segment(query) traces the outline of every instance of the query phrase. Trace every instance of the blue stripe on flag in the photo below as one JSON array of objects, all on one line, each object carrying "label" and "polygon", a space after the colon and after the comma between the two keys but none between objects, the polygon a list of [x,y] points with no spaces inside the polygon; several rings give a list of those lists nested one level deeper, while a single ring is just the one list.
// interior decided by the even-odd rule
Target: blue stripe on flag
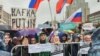
[{"label": "blue stripe on flag", "polygon": [[74,17],[74,18],[78,17],[82,17],[82,12],[77,13]]},{"label": "blue stripe on flag", "polygon": [[37,0],[31,0],[29,6],[29,8],[33,8],[36,3]]}]

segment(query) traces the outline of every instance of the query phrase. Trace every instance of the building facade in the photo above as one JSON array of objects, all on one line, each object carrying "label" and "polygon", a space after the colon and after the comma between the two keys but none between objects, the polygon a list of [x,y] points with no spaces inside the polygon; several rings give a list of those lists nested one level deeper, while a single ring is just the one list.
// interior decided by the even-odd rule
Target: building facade
[{"label": "building facade", "polygon": [[65,17],[67,18],[73,14],[74,12],[80,8],[82,9],[82,20],[83,24],[85,21],[86,23],[88,19],[87,16],[88,15],[90,14],[89,5],[88,7],[88,2],[85,2],[85,0],[73,0],[73,3],[69,6],[67,6],[66,13],[67,16]]},{"label": "building facade", "polygon": [[0,24],[9,25],[10,25],[10,23],[11,15],[3,10],[3,7],[4,6],[0,5]]},{"label": "building facade", "polygon": [[88,22],[94,23],[95,25],[99,25],[100,23],[100,11],[98,11],[94,13],[88,15]]}]

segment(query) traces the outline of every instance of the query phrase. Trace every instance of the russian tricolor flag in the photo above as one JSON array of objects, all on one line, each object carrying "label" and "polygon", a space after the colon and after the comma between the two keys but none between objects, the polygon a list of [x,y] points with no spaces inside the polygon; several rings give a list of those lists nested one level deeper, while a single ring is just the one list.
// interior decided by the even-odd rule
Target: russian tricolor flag
[{"label": "russian tricolor flag", "polygon": [[73,0],[59,0],[56,5],[56,13],[60,13],[64,5],[68,5],[67,6],[71,4],[72,4]]},{"label": "russian tricolor flag", "polygon": [[74,22],[79,23],[77,22],[82,22],[82,11],[80,7],[79,9],[72,14],[65,22]]},{"label": "russian tricolor flag", "polygon": [[29,6],[29,8],[33,8],[37,11],[40,4],[43,0],[31,0]]}]

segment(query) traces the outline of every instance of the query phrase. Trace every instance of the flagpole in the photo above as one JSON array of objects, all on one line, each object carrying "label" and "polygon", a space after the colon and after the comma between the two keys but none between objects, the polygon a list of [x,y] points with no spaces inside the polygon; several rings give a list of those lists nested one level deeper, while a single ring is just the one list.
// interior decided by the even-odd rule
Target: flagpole
[{"label": "flagpole", "polygon": [[50,4],[50,1],[48,0],[49,9],[50,11],[51,19],[51,23],[53,26],[53,17]]},{"label": "flagpole", "polygon": [[57,23],[56,14],[54,14],[54,25],[56,31],[57,29]]},{"label": "flagpole", "polygon": [[69,12],[67,11],[68,9],[67,8],[68,4],[66,4],[64,9],[65,13],[65,17],[64,21],[65,23],[68,19]]},{"label": "flagpole", "polygon": [[63,11],[63,20],[65,20],[64,9]]},{"label": "flagpole", "polygon": [[65,22],[66,18],[66,7],[68,6],[64,6],[63,13],[63,19]]}]

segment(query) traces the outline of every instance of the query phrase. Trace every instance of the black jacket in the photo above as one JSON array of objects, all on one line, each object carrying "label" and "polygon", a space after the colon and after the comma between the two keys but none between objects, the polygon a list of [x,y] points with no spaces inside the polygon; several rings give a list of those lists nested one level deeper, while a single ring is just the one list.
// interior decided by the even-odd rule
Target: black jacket
[{"label": "black jacket", "polygon": [[17,49],[13,51],[13,56],[30,56],[28,52],[28,47],[18,47]]}]

